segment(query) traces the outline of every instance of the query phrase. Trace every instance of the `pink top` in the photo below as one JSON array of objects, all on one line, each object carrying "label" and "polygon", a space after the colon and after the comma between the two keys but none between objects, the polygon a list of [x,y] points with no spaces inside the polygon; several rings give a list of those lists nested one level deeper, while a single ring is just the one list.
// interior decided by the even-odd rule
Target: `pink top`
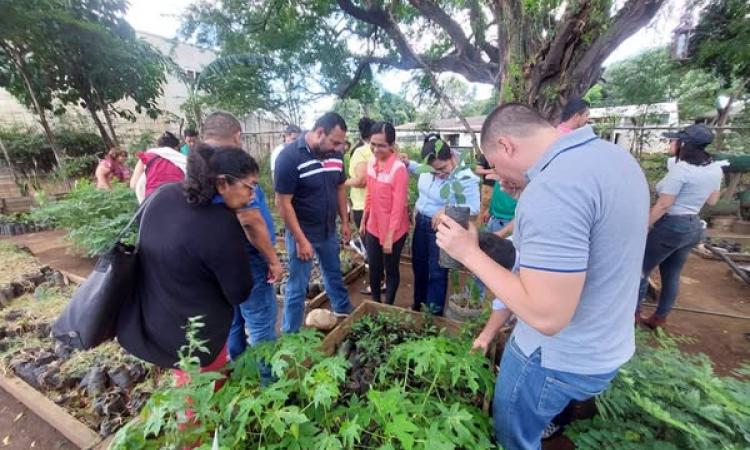
[{"label": "pink top", "polygon": [[367,214],[367,222],[366,226],[367,232],[379,238],[380,244],[384,244],[388,231],[393,229],[393,242],[395,242],[407,233],[409,228],[409,220],[407,208],[408,196],[408,174],[406,166],[397,157],[395,153],[381,165],[374,157],[368,162],[367,171],[367,183],[365,205],[365,214]]}]

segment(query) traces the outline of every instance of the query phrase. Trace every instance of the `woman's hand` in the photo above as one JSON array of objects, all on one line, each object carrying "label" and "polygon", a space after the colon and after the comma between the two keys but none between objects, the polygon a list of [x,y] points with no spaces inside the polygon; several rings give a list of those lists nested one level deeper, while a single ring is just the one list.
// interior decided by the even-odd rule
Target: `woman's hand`
[{"label": "woman's hand", "polygon": [[383,253],[387,255],[393,254],[392,253],[393,249],[393,241],[391,236],[387,236],[383,245]]},{"label": "woman's hand", "polygon": [[445,215],[444,208],[442,208],[436,212],[433,216],[431,221],[431,225],[433,229],[433,230],[437,231],[440,224],[443,216]]},{"label": "woman's hand", "polygon": [[476,250],[478,250],[478,235],[476,227],[473,223],[469,222],[469,229],[466,229],[448,216],[443,214],[441,222],[437,230],[437,245],[455,259],[462,263]]}]

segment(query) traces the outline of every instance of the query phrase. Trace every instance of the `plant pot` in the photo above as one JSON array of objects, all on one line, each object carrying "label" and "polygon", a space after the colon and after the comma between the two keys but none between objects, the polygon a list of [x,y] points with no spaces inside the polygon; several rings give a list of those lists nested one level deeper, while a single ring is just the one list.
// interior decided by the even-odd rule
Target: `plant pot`
[{"label": "plant pot", "polygon": [[[465,322],[476,318],[482,314],[482,308],[478,308],[478,309],[460,306],[457,302],[456,294],[449,297],[444,313],[444,316],[449,319],[459,322]],[[458,297],[465,298],[465,294],[458,294]]]},{"label": "plant pot", "polygon": [[[445,214],[465,228],[468,229],[470,213],[470,208],[461,206],[447,206],[445,209]],[[442,268],[451,269],[456,269],[461,267],[461,265],[458,261],[451,257],[440,248],[439,257],[439,264]]]},{"label": "plant pot", "polygon": [[727,232],[731,232],[733,224],[739,219],[736,215],[722,215],[712,217],[711,222],[713,228],[718,231]]}]

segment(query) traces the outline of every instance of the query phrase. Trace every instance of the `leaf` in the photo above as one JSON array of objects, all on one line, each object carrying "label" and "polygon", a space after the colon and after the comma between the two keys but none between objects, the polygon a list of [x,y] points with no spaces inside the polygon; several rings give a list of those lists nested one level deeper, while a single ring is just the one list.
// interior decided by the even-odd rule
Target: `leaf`
[{"label": "leaf", "polygon": [[450,183],[444,183],[441,187],[439,192],[440,194],[441,199],[446,200],[449,198],[451,191]]},{"label": "leaf", "polygon": [[351,420],[348,419],[343,422],[339,430],[339,435],[343,442],[344,446],[349,448],[354,447],[354,445],[360,442],[361,438],[362,430],[361,426],[357,422],[358,416],[354,415],[356,416]]},{"label": "leaf", "polygon": [[465,204],[466,202],[466,197],[462,194],[456,194],[455,197],[456,203],[460,205]]},{"label": "leaf", "polygon": [[414,423],[410,421],[406,415],[400,414],[394,416],[392,421],[386,423],[385,429],[385,433],[396,437],[401,443],[406,450],[410,450],[413,448],[414,440],[413,434],[419,430],[419,429]]}]

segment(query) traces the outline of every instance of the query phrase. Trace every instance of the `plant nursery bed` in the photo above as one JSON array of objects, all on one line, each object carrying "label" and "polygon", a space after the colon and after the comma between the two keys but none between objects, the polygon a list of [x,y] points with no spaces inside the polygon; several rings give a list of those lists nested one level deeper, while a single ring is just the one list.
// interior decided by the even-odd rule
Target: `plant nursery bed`
[{"label": "plant nursery bed", "polygon": [[[190,381],[184,387],[163,389],[153,395],[138,418],[119,431],[112,444],[114,449],[178,448],[198,443],[207,448],[212,445],[223,448],[363,449],[367,448],[414,449],[450,448],[455,449],[493,449],[491,419],[482,408],[494,385],[494,375],[489,361],[483,355],[470,352],[472,338],[454,323],[390,306],[366,302],[326,337],[311,329],[284,335],[276,342],[248,349],[231,367],[231,374],[218,391],[213,387],[217,374],[200,373],[189,353],[183,355],[180,366],[190,374]],[[194,426],[185,428],[179,413],[188,407],[195,412]],[[268,364],[274,377],[263,381],[259,364]],[[190,337],[195,334],[188,328],[190,347],[196,350],[201,344]]]},{"label": "plant nursery bed", "polygon": [[[113,341],[90,350],[79,351],[57,342],[50,337],[51,324],[70,299],[74,288],[66,283],[72,278],[55,271],[53,276],[45,275],[43,281],[6,304],[0,311],[0,383],[1,387],[80,448],[90,448],[122,426],[139,411],[156,385],[155,371],[142,362],[127,354]],[[3,252],[14,253],[7,246]],[[15,249],[20,255],[24,250]]]}]

